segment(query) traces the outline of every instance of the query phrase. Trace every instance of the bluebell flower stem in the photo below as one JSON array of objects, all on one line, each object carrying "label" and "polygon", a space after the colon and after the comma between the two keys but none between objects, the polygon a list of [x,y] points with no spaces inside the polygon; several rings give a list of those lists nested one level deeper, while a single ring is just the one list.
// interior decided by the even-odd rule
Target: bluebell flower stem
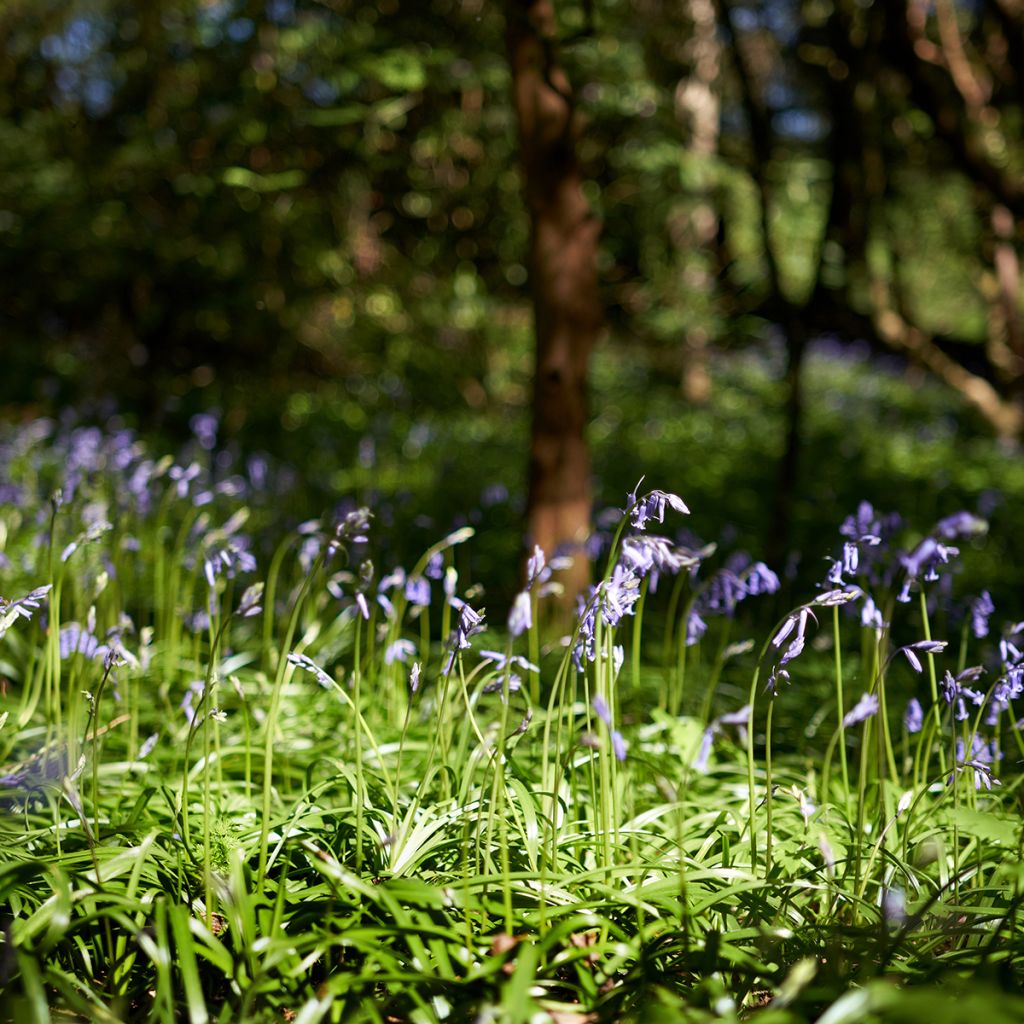
[{"label": "bluebell flower stem", "polygon": [[[926,653],[932,701],[932,717],[934,722],[936,734],[940,733],[940,710],[937,679],[933,653]],[[925,593],[923,589],[919,593],[922,625],[925,641],[931,641],[930,621]],[[940,741],[938,746],[940,770],[945,775],[946,769],[945,751]]]},{"label": "bluebell flower stem", "polygon": [[844,699],[841,636],[838,606],[833,606],[833,629],[835,664],[835,680],[839,738],[838,739],[843,787],[843,805],[849,808],[850,785],[847,756],[844,719],[846,712]]},{"label": "bluebell flower stem", "polygon": [[765,877],[769,878],[772,868],[773,818],[772,749],[772,734],[773,712],[776,695],[772,694],[769,699],[766,721],[765,750],[766,784],[766,835],[765,858]]}]

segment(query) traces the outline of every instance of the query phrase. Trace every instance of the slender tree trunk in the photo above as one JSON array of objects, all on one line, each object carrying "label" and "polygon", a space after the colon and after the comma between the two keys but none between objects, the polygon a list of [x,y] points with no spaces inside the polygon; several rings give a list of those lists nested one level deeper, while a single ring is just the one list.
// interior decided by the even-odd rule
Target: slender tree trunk
[{"label": "slender tree trunk", "polygon": [[514,106],[517,114],[525,197],[531,219],[530,280],[535,313],[536,347],[526,524],[529,544],[539,544],[549,556],[560,548],[574,547],[575,565],[562,578],[568,601],[586,585],[590,569],[581,546],[589,531],[592,498],[590,458],[586,439],[588,366],[590,353],[604,326],[596,270],[596,256],[600,228],[582,192],[576,144],[579,127],[568,80],[555,54],[555,15],[552,0],[507,0],[507,36]]}]

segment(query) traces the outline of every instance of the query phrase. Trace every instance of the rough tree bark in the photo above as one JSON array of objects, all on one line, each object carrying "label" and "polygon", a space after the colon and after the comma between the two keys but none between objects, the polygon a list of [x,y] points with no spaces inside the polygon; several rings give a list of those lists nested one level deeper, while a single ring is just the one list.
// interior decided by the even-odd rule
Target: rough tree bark
[{"label": "rough tree bark", "polygon": [[538,544],[549,556],[560,548],[574,548],[575,564],[562,577],[567,602],[589,582],[589,565],[581,547],[589,531],[592,498],[590,458],[586,437],[588,357],[604,328],[596,267],[599,227],[582,192],[576,143],[580,127],[567,76],[557,60],[555,11],[552,0],[507,0],[507,43],[512,76],[512,92],[518,123],[525,198],[531,220],[529,275],[535,314],[536,349],[526,522],[528,544]]}]

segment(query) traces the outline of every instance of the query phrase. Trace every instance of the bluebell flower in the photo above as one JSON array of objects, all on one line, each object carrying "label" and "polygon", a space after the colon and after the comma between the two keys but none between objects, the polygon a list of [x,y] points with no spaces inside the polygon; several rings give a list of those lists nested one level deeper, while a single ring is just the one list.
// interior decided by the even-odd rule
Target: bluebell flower
[{"label": "bluebell flower", "polygon": [[313,675],[321,686],[330,690],[334,684],[334,680],[308,656],[304,654],[292,652],[287,655],[288,663]]},{"label": "bluebell flower", "polygon": [[405,594],[407,602],[412,606],[421,608],[430,606],[431,601],[430,582],[422,576],[408,578],[405,584]]},{"label": "bluebell flower", "polygon": [[256,570],[256,560],[248,549],[248,538],[238,537],[221,542],[208,545],[204,554],[204,574],[209,587],[214,587],[218,577],[222,576],[227,579],[232,579],[241,573],[248,573]]},{"label": "bluebell flower", "polygon": [[102,658],[108,649],[89,628],[83,626],[76,622],[69,622],[61,628],[59,636],[59,650],[61,660],[66,660],[76,654],[81,654],[85,659]]},{"label": "bluebell flower", "polygon": [[35,588],[22,598],[11,600],[0,598],[0,639],[6,633],[10,626],[20,619],[30,620],[33,612],[39,608],[43,599],[50,593],[51,585],[47,584],[40,587]]},{"label": "bluebell flower", "polygon": [[640,580],[632,570],[618,562],[614,567],[610,578],[601,581],[592,587],[586,601],[581,597],[579,601],[579,625],[572,657],[577,670],[582,671],[584,657],[591,662],[596,658],[595,633],[598,615],[605,625],[614,628],[620,623],[623,617],[632,614],[640,594]]},{"label": "bluebell flower", "polygon": [[659,490],[654,490],[642,497],[636,496],[643,479],[642,477],[633,492],[628,496],[626,512],[631,516],[631,524],[638,530],[644,530],[649,521],[663,523],[666,506],[682,514],[689,514],[689,510],[683,501],[677,495]]},{"label": "bluebell flower", "polygon": [[183,498],[187,496],[191,483],[201,474],[201,468],[198,462],[192,462],[186,467],[175,465],[171,466],[168,475],[171,480],[175,481],[177,496]]},{"label": "bluebell flower", "polygon": [[921,673],[923,668],[917,652],[928,654],[940,653],[945,650],[948,642],[924,640],[901,647],[896,653],[902,653],[915,671]]},{"label": "bluebell flower", "polygon": [[970,716],[966,706],[968,700],[976,706],[981,706],[985,698],[984,694],[966,685],[965,681],[972,681],[977,678],[977,670],[969,669],[955,677],[947,669],[940,683],[940,688],[943,698],[952,709],[954,718],[958,721],[964,721]]},{"label": "bluebell flower", "polygon": [[539,668],[520,655],[507,655],[501,652],[489,650],[480,650],[479,654],[481,658],[494,664],[496,669],[500,671],[507,666],[517,667],[524,671],[539,672]]},{"label": "bluebell flower", "polygon": [[876,693],[864,693],[855,706],[844,716],[843,723],[844,728],[850,728],[863,722],[877,713],[879,708],[879,699]]},{"label": "bluebell flower", "polygon": [[882,617],[881,612],[870,595],[866,595],[861,608],[861,624],[866,628],[871,628],[877,631],[882,631],[885,627],[885,623]]},{"label": "bluebell flower", "polygon": [[951,540],[963,537],[973,537],[986,533],[989,525],[985,520],[966,511],[960,511],[939,521],[935,526],[934,533],[943,539]]},{"label": "bluebell flower", "polygon": [[989,619],[995,610],[990,594],[987,589],[971,602],[970,608],[972,633],[978,639],[988,636],[989,631]]},{"label": "bluebell flower", "polygon": [[237,614],[243,618],[253,617],[261,613],[264,586],[263,582],[257,582],[248,587],[242,595]]},{"label": "bluebell flower", "polygon": [[532,627],[532,600],[530,594],[526,591],[522,591],[516,596],[508,617],[508,626],[511,637],[517,638]]},{"label": "bluebell flower", "polygon": [[913,734],[919,733],[923,727],[924,717],[922,706],[917,698],[911,698],[906,707],[903,718],[904,727],[908,733]]},{"label": "bluebell flower", "polygon": [[384,656],[384,663],[390,665],[397,661],[402,663],[406,663],[416,654],[416,647],[410,640],[403,638],[398,638],[385,649]]},{"label": "bluebell flower", "polygon": [[994,766],[1003,756],[999,750],[997,740],[986,741],[975,733],[971,737],[971,750],[967,752],[963,739],[958,739],[956,743],[956,764],[954,772],[947,780],[947,785],[952,784],[955,774],[970,771],[973,777],[973,783],[976,790],[991,789],[993,785],[1000,786],[1000,782],[994,775]]},{"label": "bluebell flower", "polygon": [[419,662],[414,662],[410,670],[409,679],[410,693],[415,694],[418,690],[420,683],[422,667]]},{"label": "bluebell flower", "polygon": [[692,646],[696,644],[706,632],[708,628],[707,624],[696,609],[691,609],[686,621],[686,646]]},{"label": "bluebell flower", "polygon": [[703,774],[707,771],[708,763],[713,744],[714,737],[720,733],[724,725],[733,725],[738,728],[740,742],[743,743],[750,712],[750,705],[745,705],[738,710],[723,714],[717,717],[708,725],[703,734],[701,744],[693,764],[695,770]]},{"label": "bluebell flower", "polygon": [[213,412],[207,412],[194,415],[190,418],[189,425],[198,443],[205,451],[212,452],[216,446],[219,423],[219,416]]},{"label": "bluebell flower", "polygon": [[462,602],[459,611],[459,619],[449,641],[449,656],[442,673],[445,677],[450,673],[459,651],[468,649],[472,646],[469,641],[471,637],[484,631],[485,627],[483,613],[479,613],[472,609],[469,604]]}]

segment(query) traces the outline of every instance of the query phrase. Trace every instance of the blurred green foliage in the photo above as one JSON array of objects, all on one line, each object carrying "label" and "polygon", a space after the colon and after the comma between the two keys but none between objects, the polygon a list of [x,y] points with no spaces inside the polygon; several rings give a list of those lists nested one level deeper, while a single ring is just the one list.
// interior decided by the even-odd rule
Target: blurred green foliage
[{"label": "blurred green foliage", "polygon": [[[502,5],[475,0],[150,0],[9,0],[0,9],[0,322],[6,341],[0,400],[9,415],[115,408],[146,428],[182,432],[192,413],[212,407],[222,412],[221,437],[300,463],[315,505],[349,491],[430,499],[396,502],[395,522],[432,539],[433,523],[470,515],[487,486],[508,486],[513,501],[488,506],[502,536],[513,537],[527,442],[532,340],[514,114],[508,96]],[[702,65],[694,3],[605,0],[557,3],[564,62],[580,113],[585,192],[603,225],[600,269],[610,335],[594,366],[593,435],[601,500],[617,504],[642,470],[685,493],[705,536],[735,524],[738,544],[764,548],[776,465],[785,448],[785,366],[766,255],[765,224],[784,299],[799,308],[820,278],[866,324],[870,318],[869,271],[899,277],[905,309],[923,329],[954,338],[972,360],[983,364],[992,310],[982,284],[993,276],[987,197],[958,163],[893,66],[855,94],[865,116],[864,145],[886,163],[885,191],[874,202],[862,261],[847,244],[821,238],[837,173],[836,137],[857,127],[836,121],[828,90],[872,61],[871,33],[889,14],[884,4],[729,3],[735,38],[711,32],[713,75]],[[919,387],[901,362],[881,371],[870,348],[813,359],[806,378],[805,452],[793,540],[811,556],[830,545],[810,537],[866,496],[886,507],[910,507],[922,521],[997,486],[1013,497],[1024,487],[1016,463],[982,440],[986,428],[943,389]],[[756,160],[737,55],[755,71],[772,129],[769,157]],[[1008,170],[1020,164],[1012,66],[993,81]],[[703,80],[718,103],[712,146],[701,149],[681,96]],[[988,13],[958,10],[965,37],[996,40]],[[687,378],[697,364],[711,382],[704,404],[695,404]],[[511,539],[484,557],[509,566]]]}]

